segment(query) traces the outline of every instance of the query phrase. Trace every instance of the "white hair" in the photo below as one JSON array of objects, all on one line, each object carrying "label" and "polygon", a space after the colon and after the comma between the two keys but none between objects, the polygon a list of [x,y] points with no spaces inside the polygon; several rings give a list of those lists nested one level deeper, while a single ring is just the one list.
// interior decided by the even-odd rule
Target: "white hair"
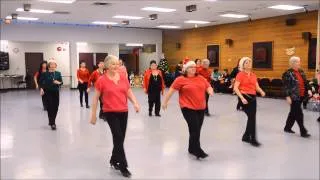
[{"label": "white hair", "polygon": [[209,65],[210,63],[211,62],[207,59],[204,59],[200,62],[204,65]]},{"label": "white hair", "polygon": [[300,57],[294,56],[292,56],[289,60],[289,65],[292,66],[294,64],[298,61],[300,61]]},{"label": "white hair", "polygon": [[252,59],[248,57],[245,57],[241,58],[239,62],[239,66],[238,66],[240,71],[244,71],[244,65],[246,62],[251,60]]},{"label": "white hair", "polygon": [[116,56],[112,55],[109,55],[105,58],[104,63],[105,68],[107,68],[108,69],[110,65],[115,63],[118,62],[119,62],[119,58]]}]

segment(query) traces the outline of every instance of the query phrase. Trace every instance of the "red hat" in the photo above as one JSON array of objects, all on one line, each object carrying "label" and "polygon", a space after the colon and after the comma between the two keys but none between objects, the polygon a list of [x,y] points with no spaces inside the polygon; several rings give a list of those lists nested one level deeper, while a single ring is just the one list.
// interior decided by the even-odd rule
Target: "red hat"
[{"label": "red hat", "polygon": [[190,59],[186,56],[184,60],[183,59],[183,64],[187,64],[185,63],[189,62]]}]

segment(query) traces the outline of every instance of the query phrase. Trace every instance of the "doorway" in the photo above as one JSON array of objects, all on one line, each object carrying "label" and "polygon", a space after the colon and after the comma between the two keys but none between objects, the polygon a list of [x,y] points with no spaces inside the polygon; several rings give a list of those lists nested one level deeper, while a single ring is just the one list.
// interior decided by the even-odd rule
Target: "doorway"
[{"label": "doorway", "polygon": [[108,55],[108,53],[96,53],[96,65],[100,62],[102,61],[103,63],[105,59]]},{"label": "doorway", "polygon": [[89,71],[91,74],[94,70],[93,53],[79,53],[79,65],[81,62],[85,62],[86,63],[86,67]]},{"label": "doorway", "polygon": [[37,53],[31,52],[33,53],[27,52],[25,54],[26,73],[25,79],[26,81],[26,87],[29,89],[33,89],[35,88],[35,84],[33,78],[34,74],[40,69],[38,69],[41,63],[42,61],[43,63],[43,53]]}]

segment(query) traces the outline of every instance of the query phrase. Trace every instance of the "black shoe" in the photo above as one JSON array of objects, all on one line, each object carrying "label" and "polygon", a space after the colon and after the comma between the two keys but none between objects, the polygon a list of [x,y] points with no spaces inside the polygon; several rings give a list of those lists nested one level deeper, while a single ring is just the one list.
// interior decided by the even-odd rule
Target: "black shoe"
[{"label": "black shoe", "polygon": [[110,162],[110,166],[117,170],[121,169],[120,168],[119,164],[114,162]]},{"label": "black shoe", "polygon": [[203,152],[201,153],[197,156],[197,159],[204,159],[208,157],[209,155],[207,153]]},{"label": "black shoe", "polygon": [[306,138],[310,137],[311,135],[307,133],[303,133],[302,135],[301,133],[301,137]]},{"label": "black shoe", "polygon": [[252,140],[250,143],[252,146],[257,147],[261,146],[261,142],[260,144],[257,140]]},{"label": "black shoe", "polygon": [[88,105],[86,105],[86,108],[90,108],[90,106]]},{"label": "black shoe", "polygon": [[319,122],[320,122],[320,117],[316,120]]},{"label": "black shoe", "polygon": [[126,168],[121,168],[120,171],[122,175],[123,176],[129,178],[131,177],[131,172]]},{"label": "black shoe", "polygon": [[54,130],[56,130],[56,125],[51,125],[51,129]]},{"label": "black shoe", "polygon": [[205,116],[209,116],[207,117],[211,116],[210,113],[206,112],[205,115]]},{"label": "black shoe", "polygon": [[289,133],[290,133],[294,134],[295,132],[290,129],[284,129],[284,132]]},{"label": "black shoe", "polygon": [[245,134],[242,138],[243,143],[244,142],[251,143],[251,141],[250,136],[245,136]]},{"label": "black shoe", "polygon": [[161,115],[159,114],[157,114],[154,116],[161,117]]},{"label": "black shoe", "polygon": [[150,111],[149,114],[150,118],[152,115],[152,113]]}]

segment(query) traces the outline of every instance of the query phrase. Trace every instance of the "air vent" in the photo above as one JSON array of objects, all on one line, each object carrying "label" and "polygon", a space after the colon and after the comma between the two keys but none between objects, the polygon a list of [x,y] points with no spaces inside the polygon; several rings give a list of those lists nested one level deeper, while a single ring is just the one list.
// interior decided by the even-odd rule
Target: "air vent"
[{"label": "air vent", "polygon": [[70,14],[70,12],[62,11],[58,11],[54,12],[54,14],[58,14],[65,15]]},{"label": "air vent", "polygon": [[107,6],[112,4],[110,3],[100,2],[97,2],[93,3],[93,5],[100,6]]}]

